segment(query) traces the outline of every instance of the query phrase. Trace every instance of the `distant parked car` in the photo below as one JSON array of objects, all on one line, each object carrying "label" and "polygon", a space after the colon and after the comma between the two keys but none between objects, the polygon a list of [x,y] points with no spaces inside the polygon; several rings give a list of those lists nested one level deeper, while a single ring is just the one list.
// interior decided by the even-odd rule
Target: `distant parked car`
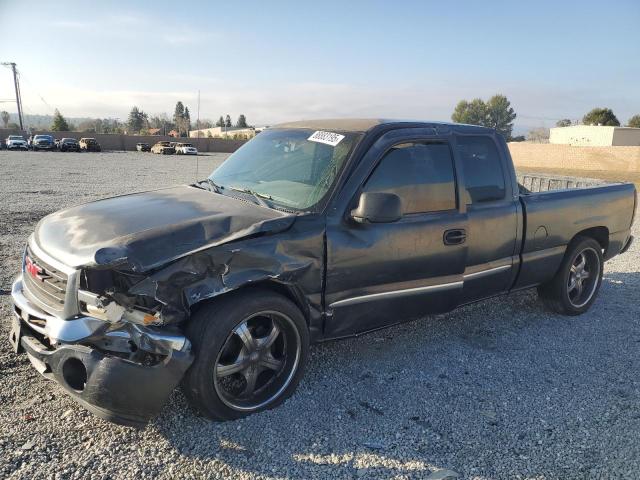
[{"label": "distant parked car", "polygon": [[151,152],[157,154],[173,154],[175,153],[175,149],[171,142],[165,141],[161,141],[157,143],[151,148]]},{"label": "distant parked car", "polygon": [[193,155],[197,155],[198,151],[192,144],[188,143],[178,143],[175,148],[176,154]]},{"label": "distant parked car", "polygon": [[150,151],[151,149],[150,145],[146,143],[137,143],[136,145],[136,149],[137,151],[146,152]]},{"label": "distant parked car", "polygon": [[23,150],[28,150],[28,145],[26,140],[22,136],[18,135],[9,135],[5,141],[5,145],[8,150],[18,149]]},{"label": "distant parked car", "polygon": [[86,152],[94,151],[95,152],[100,152],[101,148],[99,144],[95,138],[81,138],[79,144],[80,150]]},{"label": "distant parked car", "polygon": [[61,152],[70,151],[80,152],[80,146],[78,141],[74,138],[62,138],[58,143],[58,148]]},{"label": "distant parked car", "polygon": [[41,134],[39,135],[35,135],[32,140],[31,147],[33,151],[46,150],[53,151],[51,150],[56,150],[56,147],[54,139],[51,135],[45,135]]}]

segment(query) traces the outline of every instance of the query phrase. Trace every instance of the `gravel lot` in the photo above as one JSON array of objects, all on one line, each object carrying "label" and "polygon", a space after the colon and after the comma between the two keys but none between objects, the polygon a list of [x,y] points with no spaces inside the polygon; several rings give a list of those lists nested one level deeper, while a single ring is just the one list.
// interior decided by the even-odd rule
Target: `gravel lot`
[{"label": "gravel lot", "polygon": [[[235,422],[213,423],[193,415],[180,392],[174,392],[162,415],[143,431],[119,427],[92,416],[67,397],[60,388],[40,377],[25,358],[12,355],[7,339],[11,309],[9,290],[26,240],[40,217],[63,207],[121,193],[195,180],[195,159],[137,153],[67,154],[0,151],[0,379],[0,477],[19,478],[342,478],[423,478],[440,469],[451,469],[464,478],[625,478],[640,479],[640,241],[626,254],[607,263],[600,297],[588,314],[570,319],[545,312],[532,291],[477,304],[442,316],[431,317],[358,338],[313,347],[307,372],[296,394],[280,408]],[[199,157],[201,178],[226,157],[226,153]]]}]

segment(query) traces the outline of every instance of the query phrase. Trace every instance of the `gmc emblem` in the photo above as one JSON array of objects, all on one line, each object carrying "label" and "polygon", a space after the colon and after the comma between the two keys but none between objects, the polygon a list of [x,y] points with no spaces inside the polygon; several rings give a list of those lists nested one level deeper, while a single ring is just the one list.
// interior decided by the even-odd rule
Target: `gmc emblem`
[{"label": "gmc emblem", "polygon": [[36,265],[30,257],[26,255],[25,262],[25,271],[29,273],[33,277],[39,280],[43,280],[42,274],[44,270],[40,266]]}]

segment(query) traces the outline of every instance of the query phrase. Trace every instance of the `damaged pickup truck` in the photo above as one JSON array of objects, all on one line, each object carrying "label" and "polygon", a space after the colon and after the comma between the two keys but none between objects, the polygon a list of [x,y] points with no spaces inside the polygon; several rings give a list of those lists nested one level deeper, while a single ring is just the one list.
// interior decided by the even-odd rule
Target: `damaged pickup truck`
[{"label": "damaged pickup truck", "polygon": [[233,154],[203,182],[110,198],[58,211],[40,220],[25,249],[22,272],[12,287],[15,314],[10,339],[16,351],[25,351],[37,371],[56,381],[81,404],[103,418],[129,425],[142,425],[157,414],[174,388],[180,383],[188,400],[201,415],[220,420],[234,419],[277,405],[293,393],[302,375],[311,342],[350,336],[513,291],[535,287],[550,310],[573,316],[588,311],[600,288],[604,261],[624,252],[632,242],[630,231],[637,202],[634,185],[621,183],[585,188],[566,188],[536,193],[519,186],[505,140],[491,129],[454,124],[362,119],[287,123],[264,131]]}]

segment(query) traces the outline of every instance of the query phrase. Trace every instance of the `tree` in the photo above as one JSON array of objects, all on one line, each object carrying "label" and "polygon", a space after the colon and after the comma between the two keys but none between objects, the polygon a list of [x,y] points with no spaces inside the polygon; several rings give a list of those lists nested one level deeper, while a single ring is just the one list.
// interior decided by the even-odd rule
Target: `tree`
[{"label": "tree", "polygon": [[226,116],[225,123],[225,127],[228,128],[232,127],[232,124],[230,115],[227,114]]},{"label": "tree", "polygon": [[225,125],[223,116],[220,116],[217,122],[216,121],[216,126],[219,127],[224,127],[224,125]]},{"label": "tree", "polygon": [[246,118],[244,114],[241,114],[238,118],[237,122],[236,123],[236,127],[241,128],[247,128],[248,126],[246,120]]},{"label": "tree", "polygon": [[189,130],[191,130],[190,113],[188,107],[185,107],[183,118],[183,126],[182,124],[184,136],[188,135]]},{"label": "tree", "polygon": [[607,108],[594,108],[583,117],[583,123],[586,125],[616,126],[620,126],[620,123],[616,117],[611,109]]},{"label": "tree", "polygon": [[208,119],[201,119],[196,121],[196,129],[206,129],[211,128],[215,125]]},{"label": "tree", "polygon": [[567,127],[572,125],[572,121],[569,119],[561,119],[556,122],[556,127]]},{"label": "tree", "polygon": [[96,127],[99,121],[99,119],[93,120],[88,119],[86,120],[81,120],[77,126],[77,131],[81,132],[94,133],[98,133]]},{"label": "tree", "polygon": [[457,104],[451,117],[454,122],[483,126],[496,129],[497,132],[502,134],[509,141],[513,130],[513,122],[516,118],[516,114],[506,96],[500,94],[496,94],[489,99],[486,103],[480,98],[476,98],[470,102],[463,100]]},{"label": "tree", "polygon": [[513,122],[517,116],[506,96],[498,94],[496,94],[488,100],[486,104],[487,120],[486,126],[494,129],[505,137],[505,139],[510,140],[512,135],[513,127]]},{"label": "tree", "polygon": [[627,127],[638,128],[640,128],[640,114],[638,114],[633,116],[628,120]]},{"label": "tree", "polygon": [[538,143],[548,143],[549,139],[549,129],[543,127],[539,128],[533,129],[527,134],[527,140]]},{"label": "tree", "polygon": [[184,114],[184,106],[182,102],[178,100],[175,107],[173,119],[174,123],[178,124],[181,119],[183,118]]},{"label": "tree", "polygon": [[69,126],[65,118],[61,114],[57,108],[54,113],[53,122],[51,128],[52,131],[69,131]]},{"label": "tree", "polygon": [[8,126],[8,125],[10,117],[9,113],[5,111],[1,111],[3,112],[0,112],[0,117],[1,117],[5,130]]},{"label": "tree", "polygon": [[135,133],[139,133],[147,124],[147,120],[148,118],[147,114],[140,110],[135,105],[130,111],[128,119],[127,124],[130,130]]},{"label": "tree", "polygon": [[115,119],[100,119],[100,130],[96,133],[119,134],[124,133],[124,126],[119,120]]},{"label": "tree", "polygon": [[175,125],[175,129],[180,133],[184,130],[184,125],[185,109],[183,104],[180,100],[176,104],[174,112],[173,121]]},{"label": "tree", "polygon": [[465,100],[461,100],[456,106],[454,111],[451,117],[454,122],[467,124],[484,126],[487,122],[487,107],[482,99],[477,98],[469,102]]}]

